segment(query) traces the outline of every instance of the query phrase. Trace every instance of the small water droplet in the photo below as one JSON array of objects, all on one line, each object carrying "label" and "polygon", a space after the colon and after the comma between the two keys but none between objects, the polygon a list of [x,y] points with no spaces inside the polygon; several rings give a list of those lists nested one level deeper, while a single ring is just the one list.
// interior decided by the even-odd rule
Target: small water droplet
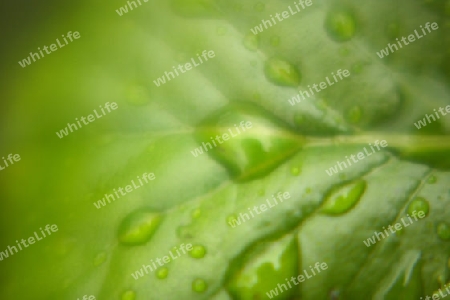
[{"label": "small water droplet", "polygon": [[338,215],[347,212],[357,204],[361,198],[366,188],[366,182],[363,180],[359,180],[355,182],[339,188],[336,190],[331,192],[327,198],[321,210],[321,213],[332,215]]},{"label": "small water droplet", "polygon": [[427,183],[429,184],[433,184],[437,182],[437,177],[434,175],[432,175],[428,178]]},{"label": "small water droplet", "polygon": [[201,293],[207,290],[207,286],[206,282],[202,279],[195,279],[192,283],[192,290],[196,292]]},{"label": "small water droplet", "polygon": [[122,222],[119,227],[118,234],[119,240],[122,244],[129,245],[138,245],[146,243],[151,237],[154,233],[159,225],[162,219],[161,214],[156,212],[145,209],[135,211],[128,215]]},{"label": "small water droplet", "polygon": [[177,232],[177,236],[182,239],[188,239],[193,238],[193,235],[189,226],[184,225],[180,225],[182,226],[177,227],[176,232]]},{"label": "small water droplet", "polygon": [[362,116],[362,112],[361,107],[357,106],[355,106],[351,108],[347,114],[347,121],[354,124],[359,122],[360,121]]},{"label": "small water droplet", "polygon": [[265,190],[263,189],[259,190],[258,189],[257,195],[260,196],[264,196],[265,194]]},{"label": "small water droplet", "polygon": [[344,10],[334,10],[329,13],[326,18],[325,23],[325,27],[330,37],[339,42],[347,41],[351,39],[355,35],[356,31],[356,22],[355,18],[351,12]]},{"label": "small water droplet", "polygon": [[350,54],[350,50],[348,48],[344,47],[339,49],[339,54],[344,57],[349,55]]},{"label": "small water droplet", "polygon": [[417,197],[412,201],[408,207],[407,211],[409,215],[413,215],[413,213],[415,210],[417,215],[421,211],[427,216],[429,212],[429,204],[427,200],[425,198],[421,197]]},{"label": "small water droplet", "polygon": [[243,8],[243,5],[238,3],[239,4],[235,4],[234,7],[234,11],[239,12],[241,12]]},{"label": "small water droplet", "polygon": [[290,171],[293,176],[297,176],[301,173],[301,169],[298,167],[291,167]]},{"label": "small water droplet", "polygon": [[437,229],[437,234],[440,239],[445,241],[450,240],[450,227],[448,223],[442,222],[438,224]]},{"label": "small water droplet", "polygon": [[309,187],[305,189],[305,193],[308,194],[310,194],[312,191],[313,190]]},{"label": "small water droplet", "polygon": [[196,208],[198,209],[193,210],[191,214],[191,217],[194,219],[196,219],[200,217],[201,213],[201,212],[200,208]]},{"label": "small water droplet", "polygon": [[394,39],[399,37],[400,33],[400,27],[398,23],[396,22],[395,22],[387,25],[386,30],[387,35],[390,39]]},{"label": "small water droplet", "polygon": [[189,253],[191,257],[196,258],[203,258],[205,255],[206,254],[206,250],[204,246],[200,245],[194,245],[192,249]]},{"label": "small water droplet", "polygon": [[107,257],[107,253],[104,251],[102,251],[95,256],[93,264],[96,267],[100,266],[102,264],[106,261]]},{"label": "small water droplet", "polygon": [[168,268],[166,267],[163,267],[159,268],[156,272],[156,277],[159,279],[163,279],[167,278],[168,274]]},{"label": "small water droplet", "polygon": [[254,9],[259,12],[261,12],[265,10],[265,4],[261,2],[259,2],[255,4]]},{"label": "small water droplet", "polygon": [[251,34],[247,34],[244,38],[243,43],[244,47],[249,50],[252,51],[256,51],[259,47],[259,40],[260,40],[258,35]]},{"label": "small water droplet", "polygon": [[150,99],[150,98],[146,89],[144,86],[135,85],[131,85],[128,89],[126,96],[126,100],[130,105],[139,106],[145,105],[149,103]]},{"label": "small water droplet", "polygon": [[301,75],[298,69],[292,64],[282,59],[273,57],[267,60],[264,68],[265,74],[268,80],[275,84],[283,86],[287,86],[296,87],[300,84],[301,80]]},{"label": "small water droplet", "polygon": [[135,300],[136,298],[136,293],[134,291],[130,290],[126,291],[121,295],[121,300]]},{"label": "small water droplet", "polygon": [[359,74],[363,71],[364,67],[363,63],[359,62],[358,62],[354,64],[353,63],[352,70],[353,72],[357,74]]},{"label": "small water droplet", "polygon": [[271,40],[269,41],[272,46],[276,47],[280,45],[280,37],[278,36],[273,36],[269,39]]},{"label": "small water droplet", "polygon": [[223,26],[219,26],[216,31],[217,33],[217,35],[222,36],[224,36],[228,31],[228,29],[227,28]]}]

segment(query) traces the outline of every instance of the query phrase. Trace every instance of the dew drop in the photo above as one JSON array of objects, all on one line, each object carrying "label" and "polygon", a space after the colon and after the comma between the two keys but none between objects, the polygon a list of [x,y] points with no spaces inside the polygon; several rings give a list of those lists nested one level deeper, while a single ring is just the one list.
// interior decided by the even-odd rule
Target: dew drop
[{"label": "dew drop", "polygon": [[263,189],[259,190],[258,189],[257,195],[260,196],[264,196],[265,194],[265,190]]},{"label": "dew drop", "polygon": [[413,215],[413,213],[415,210],[417,215],[420,212],[422,212],[427,216],[429,212],[429,204],[427,200],[425,198],[421,197],[416,197],[409,205],[407,211],[409,215]]},{"label": "dew drop", "polygon": [[194,219],[196,219],[200,217],[201,213],[201,212],[200,208],[196,208],[198,209],[193,210],[191,214],[191,217]]},{"label": "dew drop", "polygon": [[265,4],[261,2],[257,2],[259,3],[255,4],[254,9],[259,12],[261,12],[265,10]]},{"label": "dew drop", "polygon": [[96,267],[100,266],[102,264],[106,261],[107,257],[107,253],[104,251],[102,251],[95,256],[93,264]]},{"label": "dew drop", "polygon": [[206,250],[204,246],[200,245],[194,245],[192,249],[189,253],[191,257],[196,258],[203,258],[205,255],[206,254]]},{"label": "dew drop", "polygon": [[357,123],[361,120],[362,114],[362,112],[361,107],[357,106],[355,106],[351,108],[347,114],[346,118],[348,122],[353,123],[353,124]]},{"label": "dew drop", "polygon": [[437,182],[437,177],[434,175],[432,175],[428,178],[427,183],[429,184],[433,184]]},{"label": "dew drop", "polygon": [[207,290],[207,286],[206,282],[202,279],[195,279],[192,283],[192,290],[196,292],[201,293]]},{"label": "dew drop", "polygon": [[442,222],[438,224],[437,229],[437,234],[440,239],[446,241],[450,240],[450,227],[448,223]]},{"label": "dew drop", "polygon": [[296,87],[300,84],[301,80],[301,76],[299,70],[293,65],[285,60],[278,58],[274,57],[268,59],[265,63],[264,71],[267,79],[273,83],[282,86],[287,86]]},{"label": "dew drop", "polygon": [[126,99],[127,103],[134,106],[142,106],[148,104],[150,100],[148,93],[145,87],[137,85],[131,85],[133,86],[129,87],[127,92]]},{"label": "dew drop", "polygon": [[341,187],[334,191],[332,191],[325,201],[320,213],[331,215],[337,215],[342,214],[347,212],[357,204],[361,198],[365,190],[366,186],[366,182],[363,180],[359,180],[342,187]]},{"label": "dew drop", "polygon": [[162,267],[158,269],[156,273],[156,277],[159,279],[163,279],[167,278],[168,274],[168,268],[166,267]]},{"label": "dew drop", "polygon": [[256,51],[259,47],[259,42],[260,40],[258,35],[251,34],[247,34],[244,38],[243,43],[244,47],[249,50],[252,51]]},{"label": "dew drop", "polygon": [[136,298],[136,293],[134,291],[130,290],[126,291],[121,295],[121,300],[135,300]]},{"label": "dew drop", "polygon": [[280,37],[278,36],[273,36],[269,39],[271,40],[269,41],[272,46],[276,47],[280,45]]},{"label": "dew drop", "polygon": [[162,219],[161,214],[153,211],[147,210],[138,210],[133,212],[126,217],[125,218],[120,225],[118,232],[119,240],[122,244],[129,245],[140,245],[145,243],[149,240],[156,230],[160,223]]},{"label": "dew drop", "polygon": [[293,176],[297,176],[301,173],[301,169],[298,167],[291,167],[290,171]]},{"label": "dew drop", "polygon": [[348,11],[344,10],[336,10],[330,12],[327,16],[325,22],[325,27],[330,37],[339,42],[347,41],[351,39],[355,35],[356,29],[356,22],[353,14]]}]

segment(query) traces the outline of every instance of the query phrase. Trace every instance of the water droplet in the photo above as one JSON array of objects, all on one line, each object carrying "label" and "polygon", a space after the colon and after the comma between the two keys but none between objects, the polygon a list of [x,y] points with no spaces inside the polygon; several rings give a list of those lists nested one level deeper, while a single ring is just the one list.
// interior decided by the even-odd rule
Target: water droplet
[{"label": "water droplet", "polygon": [[219,26],[216,31],[217,33],[217,35],[222,36],[224,36],[228,31],[228,29],[227,28],[223,26]]},{"label": "water droplet", "polygon": [[119,237],[119,241],[123,244],[128,245],[138,245],[146,243],[149,240],[156,230],[162,219],[161,214],[153,211],[147,210],[138,210],[128,215],[122,222],[119,227],[118,233]]},{"label": "water droplet", "polygon": [[192,290],[196,292],[201,293],[207,290],[207,286],[206,282],[202,279],[195,279],[192,283]]},{"label": "water droplet", "polygon": [[357,106],[355,106],[351,108],[347,114],[346,118],[348,122],[353,123],[353,124],[357,123],[361,120],[362,114],[362,112],[361,107]]},{"label": "water droplet", "polygon": [[93,264],[96,267],[100,266],[102,264],[106,261],[107,257],[107,253],[104,251],[102,251],[95,256]]},{"label": "water droplet", "polygon": [[234,224],[234,223],[237,218],[237,215],[236,214],[232,214],[228,216],[227,215],[226,222],[229,227],[234,227],[230,224]]},{"label": "water droplet", "polygon": [[387,35],[390,39],[394,39],[399,37],[400,33],[400,28],[399,24],[395,22],[396,23],[391,23],[387,25],[386,30]]},{"label": "water droplet", "polygon": [[437,234],[439,238],[445,241],[450,240],[450,228],[449,224],[445,223],[446,222],[442,222],[438,224],[437,229]]},{"label": "water droplet", "polygon": [[265,195],[265,191],[266,190],[262,189],[258,191],[257,194],[259,196],[264,196]]},{"label": "water droplet", "polygon": [[434,175],[432,175],[428,178],[427,183],[429,184],[433,184],[437,182],[437,177]]},{"label": "water droplet", "polygon": [[296,87],[300,85],[301,79],[301,75],[298,69],[294,65],[290,63],[285,60],[278,58],[274,57],[269,59],[265,62],[264,72],[268,80],[275,84],[282,86],[287,86]]},{"label": "water droplet", "polygon": [[276,47],[280,45],[280,37],[278,36],[273,36],[269,39],[271,40],[269,41],[272,46]]},{"label": "water droplet", "polygon": [[355,18],[351,12],[343,10],[336,10],[330,12],[327,16],[325,22],[325,27],[330,37],[339,42],[347,41],[351,39],[355,35],[356,29],[356,23]]},{"label": "water droplet", "polygon": [[201,213],[201,212],[200,208],[196,208],[198,209],[193,210],[191,214],[191,217],[194,219],[196,219],[200,217]]},{"label": "water droplet", "polygon": [[131,85],[128,89],[126,96],[126,100],[130,105],[139,106],[145,105],[149,103],[150,99],[150,98],[146,89],[144,86],[135,85]]},{"label": "water droplet", "polygon": [[177,236],[182,239],[188,239],[193,238],[193,235],[189,226],[184,225],[180,225],[182,226],[177,227],[176,232],[177,232]]},{"label": "water droplet", "polygon": [[429,212],[429,204],[427,200],[421,197],[417,197],[412,201],[408,207],[407,211],[409,215],[413,215],[413,212],[416,211],[416,214],[419,214],[419,212],[422,212],[427,216]]},{"label": "water droplet", "polygon": [[350,54],[350,50],[348,48],[344,47],[339,49],[339,54],[344,57],[349,55]]},{"label": "water droplet", "polygon": [[255,4],[254,9],[259,12],[261,12],[265,10],[265,4],[261,2],[257,2],[259,3]]},{"label": "water droplet", "polygon": [[361,198],[365,190],[366,186],[366,182],[363,180],[359,180],[355,182],[339,188],[336,190],[331,192],[327,198],[321,210],[322,213],[330,215],[338,215],[347,212],[356,205]]},{"label": "water droplet", "polygon": [[130,290],[126,291],[121,295],[121,300],[135,300],[136,298],[136,293],[134,291]]},{"label": "water droplet", "polygon": [[243,43],[245,48],[251,51],[256,51],[259,47],[259,36],[252,34],[247,34],[244,38]]},{"label": "water droplet", "polygon": [[221,15],[219,8],[217,5],[215,0],[188,0],[190,1],[182,0],[172,0],[171,5],[172,9],[178,14],[184,17],[217,17]]},{"label": "water droplet", "polygon": [[200,245],[194,245],[192,249],[189,253],[191,257],[196,258],[203,258],[205,256],[206,252],[206,248]]},{"label": "water droplet", "polygon": [[156,272],[156,277],[159,279],[163,279],[167,278],[168,274],[168,268],[166,267],[163,267],[159,268]]},{"label": "water droplet", "polygon": [[298,167],[291,167],[291,170],[290,171],[293,176],[297,176],[301,173],[301,169]]},{"label": "water droplet", "polygon": [[[251,249],[244,253],[234,261],[230,267],[230,278],[226,285],[232,299],[266,299],[266,292],[271,288],[277,286],[278,283],[283,283],[284,279],[298,276],[299,265],[297,240],[290,235],[275,242],[261,242]],[[290,299],[297,289],[293,288],[283,292],[283,299]]]},{"label": "water droplet", "polygon": [[[234,180],[241,182],[263,177],[279,166],[279,164],[291,157],[303,146],[304,138],[293,131],[283,121],[276,119],[268,112],[253,104],[240,102],[230,104],[209,117],[198,125],[195,135],[196,140],[200,146],[204,144],[209,149],[207,153],[225,166]],[[224,140],[218,139],[213,137],[221,136]]]},{"label": "water droplet", "polygon": [[352,70],[354,73],[359,74],[363,71],[364,67],[363,63],[359,62],[354,64],[353,63]]}]

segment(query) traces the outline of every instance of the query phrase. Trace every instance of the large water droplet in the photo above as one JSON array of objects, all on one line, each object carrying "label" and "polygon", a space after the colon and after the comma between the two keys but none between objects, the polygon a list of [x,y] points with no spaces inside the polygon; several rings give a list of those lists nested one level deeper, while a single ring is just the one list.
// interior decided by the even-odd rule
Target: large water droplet
[{"label": "large water droplet", "polygon": [[450,226],[448,223],[442,222],[438,224],[437,229],[437,234],[440,239],[445,241],[450,240]]},{"label": "large water droplet", "polygon": [[196,292],[201,293],[205,291],[206,291],[207,287],[207,283],[202,279],[195,279],[192,283],[192,290]]},{"label": "large water droplet", "polygon": [[259,47],[259,36],[253,34],[249,34],[244,37],[244,42],[243,40],[244,47],[251,51],[256,51]]},{"label": "large water droplet", "polygon": [[350,184],[349,184],[334,191],[332,191],[325,201],[320,213],[331,215],[337,215],[342,214],[348,211],[356,205],[361,198],[365,190],[366,186],[366,182],[363,180],[359,180],[355,182]]},{"label": "large water droplet", "polygon": [[221,15],[221,13],[216,1],[214,0],[172,0],[171,5],[172,9],[178,14],[184,17],[217,17]]},{"label": "large water droplet", "polygon": [[93,264],[95,267],[99,266],[105,262],[107,258],[107,253],[104,251],[102,251],[95,256]]},{"label": "large water droplet", "polygon": [[153,211],[147,210],[138,210],[128,215],[122,222],[119,227],[118,236],[119,234],[119,240],[122,244],[129,245],[138,245],[146,243],[149,240],[156,230],[162,219],[161,214]]},{"label": "large water droplet", "polygon": [[[230,278],[227,284],[227,288],[233,299],[249,300],[260,299],[267,299],[265,293],[272,289],[276,288],[278,283],[284,283],[284,278],[298,277],[298,251],[297,240],[291,236],[288,236],[276,242],[271,241],[258,244],[233,262],[230,268]],[[286,291],[276,299],[289,299],[297,290],[293,288]]]},{"label": "large water droplet", "polygon": [[134,291],[130,290],[126,291],[121,295],[121,300],[135,300],[136,298],[136,293]]},{"label": "large water droplet", "polygon": [[240,103],[227,106],[208,118],[198,125],[195,136],[198,143],[209,154],[224,165],[236,181],[246,181],[265,176],[294,154],[303,146],[304,138],[291,130],[288,125],[277,119],[264,110],[252,104]]},{"label": "large water droplet", "polygon": [[156,272],[156,277],[159,279],[163,279],[167,278],[168,274],[168,268],[166,267],[163,267],[159,268]]},{"label": "large water droplet", "polygon": [[287,86],[296,87],[300,85],[301,79],[301,75],[298,69],[292,64],[280,58],[273,57],[268,59],[265,63],[264,71],[266,76],[268,80],[275,84],[283,86]]},{"label": "large water droplet", "polygon": [[205,255],[206,254],[206,250],[204,246],[200,245],[194,245],[192,249],[189,253],[191,257],[196,258],[203,258]]},{"label": "large water droplet", "polygon": [[417,215],[420,212],[422,212],[427,216],[429,212],[429,204],[427,200],[421,197],[417,197],[409,204],[408,209],[407,211],[409,215],[413,215],[413,213],[415,210]]},{"label": "large water droplet", "polygon": [[334,10],[329,13],[326,18],[325,23],[325,27],[330,37],[337,41],[341,42],[350,40],[355,34],[356,30],[356,23],[355,18],[351,12],[344,10]]}]

